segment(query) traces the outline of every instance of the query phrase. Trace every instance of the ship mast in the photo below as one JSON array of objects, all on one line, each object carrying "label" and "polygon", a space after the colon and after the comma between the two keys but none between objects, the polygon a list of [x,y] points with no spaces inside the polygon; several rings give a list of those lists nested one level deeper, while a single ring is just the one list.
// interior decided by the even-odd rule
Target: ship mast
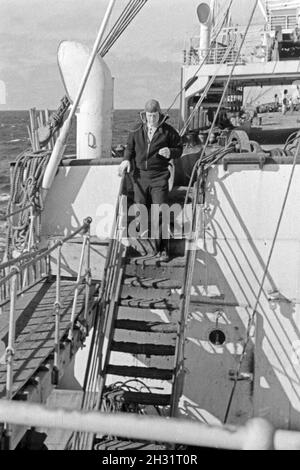
[{"label": "ship mast", "polygon": [[261,11],[266,22],[268,21],[268,17],[267,10],[266,6],[262,0],[259,0],[258,4]]}]

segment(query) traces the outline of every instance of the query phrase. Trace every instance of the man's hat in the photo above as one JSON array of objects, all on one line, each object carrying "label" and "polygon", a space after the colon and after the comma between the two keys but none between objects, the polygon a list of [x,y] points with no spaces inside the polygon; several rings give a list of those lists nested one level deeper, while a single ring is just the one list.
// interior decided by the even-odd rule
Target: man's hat
[{"label": "man's hat", "polygon": [[152,99],[148,101],[147,102],[145,105],[145,111],[149,113],[153,113],[157,112],[161,113],[161,110],[159,102],[156,100]]}]

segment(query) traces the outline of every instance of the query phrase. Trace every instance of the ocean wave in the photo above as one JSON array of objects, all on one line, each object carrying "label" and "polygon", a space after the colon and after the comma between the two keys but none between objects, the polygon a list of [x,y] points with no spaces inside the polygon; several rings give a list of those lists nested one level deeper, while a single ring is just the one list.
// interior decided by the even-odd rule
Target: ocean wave
[{"label": "ocean wave", "polygon": [[3,193],[1,194],[0,195],[0,203],[7,202],[9,200],[10,196],[8,193]]},{"label": "ocean wave", "polygon": [[7,144],[10,143],[14,143],[22,141],[22,139],[14,139],[10,140],[6,142]]},{"label": "ocean wave", "polygon": [[3,229],[5,222],[6,224],[6,210],[4,210],[0,209],[0,236],[2,231],[3,233]]}]

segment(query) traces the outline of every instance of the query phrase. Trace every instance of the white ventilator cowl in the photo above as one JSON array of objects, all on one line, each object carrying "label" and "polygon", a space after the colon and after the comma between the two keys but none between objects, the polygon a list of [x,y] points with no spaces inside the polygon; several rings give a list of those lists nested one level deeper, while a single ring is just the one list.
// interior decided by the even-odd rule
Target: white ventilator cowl
[{"label": "white ventilator cowl", "polygon": [[[98,55],[95,60],[82,96],[76,113],[77,121],[77,159],[92,159],[111,158],[112,136],[113,98],[113,82],[110,70],[102,58]],[[58,61],[64,84],[71,101],[74,101],[83,74],[90,56],[90,52],[87,47],[77,42],[71,41],[63,41],[60,45],[58,51]]]}]

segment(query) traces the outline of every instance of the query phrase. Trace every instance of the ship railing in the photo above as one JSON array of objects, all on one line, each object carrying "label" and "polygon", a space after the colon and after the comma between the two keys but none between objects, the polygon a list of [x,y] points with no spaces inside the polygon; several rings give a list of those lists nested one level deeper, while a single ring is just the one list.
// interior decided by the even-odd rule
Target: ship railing
[{"label": "ship railing", "polygon": [[178,404],[178,398],[181,385],[181,377],[184,367],[184,351],[186,331],[186,325],[189,311],[190,297],[192,289],[195,260],[197,248],[196,249],[200,234],[200,224],[201,216],[203,216],[203,205],[199,204],[201,182],[199,177],[198,180],[194,185],[192,191],[192,217],[189,234],[186,243],[186,260],[183,279],[184,279],[183,285],[181,290],[179,310],[180,319],[179,324],[178,340],[176,345],[175,356],[175,363],[173,380],[172,385],[172,391],[170,415],[175,417]]},{"label": "ship railing", "polygon": [[[217,48],[211,48],[208,55],[206,64],[221,64],[224,56],[225,51],[226,53],[227,48],[221,48],[215,47]],[[237,65],[241,65],[244,64],[244,60],[241,54],[238,56],[237,50],[232,49],[229,53],[225,63],[233,64],[238,57]],[[204,57],[208,52],[208,50],[204,50],[200,49],[199,52],[200,57]]]},{"label": "ship railing", "polygon": [[[11,300],[11,283],[10,281],[11,277],[16,276],[16,290],[18,294],[21,294],[38,282],[44,277],[48,277],[49,267],[49,260],[46,253],[48,249],[44,248],[35,251],[27,252],[18,257],[2,263],[0,265],[0,310]],[[34,263],[28,263],[32,260],[35,260]]]},{"label": "ship railing", "polygon": [[[264,57],[257,56],[257,49],[263,47],[263,36],[265,32],[264,28],[259,25],[253,25],[248,32],[247,37],[244,39],[244,28],[238,26],[223,28],[217,40],[212,43],[209,49],[202,49],[199,47],[200,41],[200,36],[191,37],[189,47],[185,47],[183,61],[184,65],[199,65],[206,58],[205,64],[221,64],[224,53],[230,45],[234,42],[236,46],[232,51],[226,62],[232,64],[235,60],[239,46],[243,40],[244,43],[238,59],[237,65],[242,65],[249,62],[261,61],[262,57],[266,61],[270,60],[270,51],[268,50],[264,52]],[[271,49],[271,46],[264,49]]]},{"label": "ship railing", "polygon": [[270,29],[273,31],[279,28],[283,30],[294,30],[297,25],[296,15],[282,15],[284,14],[276,15],[272,14],[269,19]]},{"label": "ship railing", "polygon": [[[101,407],[101,401],[105,385],[105,381],[106,371],[110,355],[111,345],[114,330],[113,330],[115,315],[116,315],[123,272],[123,264],[126,254],[126,243],[124,243],[124,230],[126,230],[127,213],[125,213],[127,204],[122,204],[126,198],[124,195],[125,177],[123,176],[120,185],[110,237],[110,240],[99,297],[98,312],[94,326],[94,334],[87,365],[83,388],[84,392],[81,409],[86,410],[99,410]],[[91,448],[94,436],[93,433],[85,432],[80,433],[74,433],[70,440],[70,448],[78,450],[85,450]]]},{"label": "ship railing", "polygon": [[[25,254],[17,258],[5,262],[0,265],[0,273],[5,275],[0,279],[0,289],[4,294],[4,301],[2,300],[1,307],[9,302],[9,318],[8,341],[5,357],[7,371],[6,376],[6,398],[10,401],[13,397],[14,391],[13,372],[14,358],[16,346],[16,305],[18,296],[22,295],[28,289],[42,280],[51,276],[51,263],[50,256],[58,249],[57,264],[57,273],[55,278],[56,288],[56,292],[55,301],[53,307],[55,319],[54,360],[52,383],[57,386],[59,371],[60,333],[60,316],[62,307],[61,290],[62,272],[61,261],[62,255],[61,251],[64,244],[78,235],[83,233],[83,240],[78,270],[78,274],[73,286],[74,294],[68,334],[68,339],[72,341],[74,331],[79,290],[81,286],[85,283],[85,293],[84,316],[86,320],[89,306],[89,293],[91,282],[90,255],[90,225],[93,220],[89,217],[84,220],[82,225],[71,234],[57,241],[49,248],[44,248],[35,252]],[[24,288],[23,278],[25,272],[33,274]],[[85,260],[85,271],[82,270]]]},{"label": "ship railing", "polygon": [[[227,47],[218,47],[206,49],[196,49],[192,47],[188,52],[184,51],[184,65],[198,65],[203,62],[204,58],[206,64],[211,64],[215,65],[223,63],[223,58],[226,51],[227,51]],[[232,50],[228,56],[225,62],[231,64],[236,61],[237,54],[237,50]],[[245,63],[244,57],[240,53],[238,61],[238,65],[241,65]]]},{"label": "ship railing", "polygon": [[[0,403],[0,420],[16,425],[59,430],[72,431],[83,433],[102,435],[115,435],[121,438],[141,441],[158,442],[181,445],[207,448],[215,448],[225,450],[300,450],[300,432],[276,429],[266,420],[261,418],[255,418],[250,420],[242,426],[231,426],[213,425],[185,419],[156,417],[122,412],[115,414],[96,411],[72,411],[61,409],[52,409],[36,404],[17,402],[12,402],[2,399]],[[188,454],[183,456],[184,452],[176,452],[175,457],[183,459],[179,463],[189,464],[190,463],[197,464],[198,455]],[[187,460],[192,457],[195,461]],[[97,450],[97,443],[94,449]]]}]

